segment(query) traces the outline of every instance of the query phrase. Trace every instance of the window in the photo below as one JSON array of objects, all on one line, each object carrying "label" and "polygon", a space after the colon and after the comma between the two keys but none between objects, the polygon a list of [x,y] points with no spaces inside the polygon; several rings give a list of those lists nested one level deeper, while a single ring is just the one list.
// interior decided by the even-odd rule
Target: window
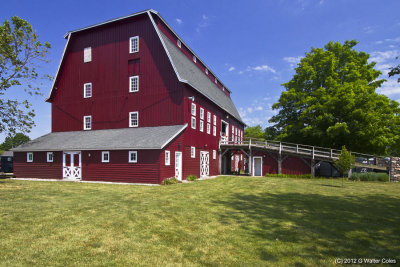
[{"label": "window", "polygon": [[92,128],[92,117],[90,116],[84,116],[83,123],[84,130],[91,130]]},{"label": "window", "polygon": [[216,115],[213,115],[213,124],[216,125],[216,120],[217,122],[216,118]]},{"label": "window", "polygon": [[238,128],[235,128],[235,132],[237,136],[238,134]]},{"label": "window", "polygon": [[193,56],[193,61],[195,64],[197,60],[195,56]]},{"label": "window", "polygon": [[102,154],[102,162],[107,163],[109,162],[110,158],[109,151],[103,151]]},{"label": "window", "polygon": [[196,118],[192,116],[191,119],[191,127],[192,129],[196,129]]},{"label": "window", "polygon": [[27,155],[27,162],[33,162],[33,152],[28,152]]},{"label": "window", "polygon": [[226,88],[222,87],[222,90],[225,91],[225,89]]},{"label": "window", "polygon": [[215,80],[216,85],[218,82],[216,77]]},{"label": "window", "polygon": [[202,108],[200,108],[200,119],[204,119],[204,109]]},{"label": "window", "polygon": [[208,76],[208,69],[206,67],[205,72]]},{"label": "window", "polygon": [[54,158],[53,153],[53,152],[47,152],[47,162],[53,162],[53,156]]},{"label": "window", "polygon": [[129,115],[129,127],[138,127],[138,116],[139,116],[137,111],[133,112],[130,112]]},{"label": "window", "polygon": [[204,128],[204,124],[203,120],[200,120],[200,131],[203,132]]},{"label": "window", "polygon": [[92,58],[91,47],[86,47],[88,48],[84,48],[84,63],[89,62],[91,62]]},{"label": "window", "polygon": [[129,43],[130,43],[129,48],[129,52],[132,53],[139,52],[139,36],[134,36],[136,37],[131,37]]},{"label": "window", "polygon": [[131,76],[129,79],[129,92],[138,92],[139,90],[139,76]]},{"label": "window", "polygon": [[181,41],[179,40],[177,40],[177,45],[180,49],[181,47]]},{"label": "window", "polygon": [[84,98],[88,98],[92,97],[92,83],[85,83],[84,86]]},{"label": "window", "polygon": [[207,123],[207,134],[210,134],[210,125],[211,124]]},{"label": "window", "polygon": [[211,113],[209,112],[207,112],[207,122],[210,123],[211,121]]},{"label": "window", "polygon": [[213,129],[213,136],[216,136],[216,126],[214,124]]},{"label": "window", "polygon": [[129,151],[129,163],[137,163],[137,151]]},{"label": "window", "polygon": [[216,150],[213,150],[213,158],[215,161],[216,157]]},{"label": "window", "polygon": [[195,158],[195,147],[192,146],[191,149],[191,158]]},{"label": "window", "polygon": [[191,108],[191,114],[194,116],[196,116],[196,104],[192,103]]},{"label": "window", "polygon": [[166,149],[165,154],[165,165],[168,166],[170,165],[170,151],[167,151]]}]

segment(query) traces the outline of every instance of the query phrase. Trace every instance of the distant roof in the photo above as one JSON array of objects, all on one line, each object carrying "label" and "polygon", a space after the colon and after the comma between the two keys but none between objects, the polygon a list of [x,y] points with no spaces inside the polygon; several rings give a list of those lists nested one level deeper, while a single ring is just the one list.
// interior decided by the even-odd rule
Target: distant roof
[{"label": "distant roof", "polygon": [[165,44],[167,51],[171,57],[172,63],[177,71],[180,78],[204,95],[212,101],[230,114],[238,120],[243,123],[243,122],[231,98],[224,93],[218,88],[216,84],[209,79],[202,70],[195,66],[192,61],[188,58],[172,43],[168,37],[166,37],[160,30],[160,35]]},{"label": "distant roof", "polygon": [[2,155],[0,156],[13,156],[13,151],[4,151]]},{"label": "distant roof", "polygon": [[112,150],[135,149],[161,149],[165,146],[183,131],[188,125],[175,125],[171,126],[147,127],[99,130],[79,131],[61,132],[53,132],[33,140],[18,147],[13,149],[14,152],[25,151],[45,151],[100,150]]}]

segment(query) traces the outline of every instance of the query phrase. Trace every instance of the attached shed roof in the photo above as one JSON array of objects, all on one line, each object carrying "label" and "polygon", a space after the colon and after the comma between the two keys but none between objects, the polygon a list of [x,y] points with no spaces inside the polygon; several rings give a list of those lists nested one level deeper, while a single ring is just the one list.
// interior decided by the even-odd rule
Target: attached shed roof
[{"label": "attached shed roof", "polygon": [[160,30],[160,35],[170,56],[172,63],[177,71],[179,76],[182,81],[187,83],[212,101],[230,114],[238,120],[243,123],[243,122],[231,98],[229,97],[218,88],[216,84],[209,79],[200,68],[199,68],[188,58],[172,43],[168,37],[166,37]]},{"label": "attached shed roof", "polygon": [[175,125],[171,126],[147,127],[99,130],[79,131],[61,132],[55,132],[45,135],[13,149],[14,152],[35,151],[52,151],[95,150],[114,150],[137,149],[162,149],[185,129],[188,125]]}]

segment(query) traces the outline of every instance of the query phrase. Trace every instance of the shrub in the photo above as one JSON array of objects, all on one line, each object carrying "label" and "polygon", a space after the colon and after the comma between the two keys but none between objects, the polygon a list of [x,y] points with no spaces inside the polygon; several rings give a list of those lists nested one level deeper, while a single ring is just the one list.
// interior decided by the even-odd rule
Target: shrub
[{"label": "shrub", "polygon": [[365,173],[353,173],[349,179],[355,181],[378,181],[385,182],[389,181],[389,176],[385,173],[380,173],[369,172]]},{"label": "shrub", "polygon": [[196,181],[198,179],[196,175],[189,175],[187,178],[188,181]]},{"label": "shrub", "polygon": [[162,185],[166,185],[175,184],[181,183],[181,181],[180,181],[176,178],[174,177],[170,177],[172,178],[165,178],[167,179],[163,180]]}]

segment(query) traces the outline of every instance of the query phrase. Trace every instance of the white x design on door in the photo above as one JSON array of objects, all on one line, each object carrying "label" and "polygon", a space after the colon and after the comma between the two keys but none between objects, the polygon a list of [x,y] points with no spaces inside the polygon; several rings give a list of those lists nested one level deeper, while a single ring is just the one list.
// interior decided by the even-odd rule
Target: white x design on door
[{"label": "white x design on door", "polygon": [[181,181],[182,179],[182,152],[175,152],[175,178]]},{"label": "white x design on door", "polygon": [[204,151],[200,151],[200,177],[209,176],[209,152]]},{"label": "white x design on door", "polygon": [[81,152],[63,152],[63,179],[74,179],[78,180],[81,179]]}]

